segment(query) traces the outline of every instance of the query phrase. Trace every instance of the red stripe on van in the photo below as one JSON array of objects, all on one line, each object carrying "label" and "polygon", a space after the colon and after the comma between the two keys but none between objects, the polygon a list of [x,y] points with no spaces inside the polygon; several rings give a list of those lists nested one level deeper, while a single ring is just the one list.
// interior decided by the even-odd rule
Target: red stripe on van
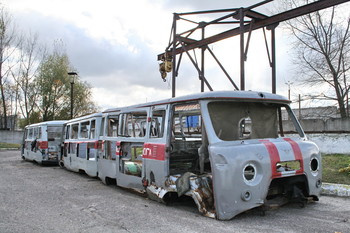
[{"label": "red stripe on van", "polygon": [[116,156],[121,156],[121,143],[122,142],[118,141],[116,143]]},{"label": "red stripe on van", "polygon": [[48,141],[40,141],[38,142],[39,144],[39,149],[48,149]]},{"label": "red stripe on van", "polygon": [[280,163],[280,158],[279,153],[277,147],[273,143],[268,140],[260,140],[265,146],[266,147],[269,154],[271,167],[272,178],[276,178],[281,177],[281,172],[277,172],[276,165],[279,161]]},{"label": "red stripe on van", "polygon": [[304,170],[303,158],[301,150],[297,142],[296,142],[290,138],[284,138],[284,140],[290,144],[293,150],[295,158],[295,160],[299,160],[300,164],[300,169],[296,171],[296,174],[303,174]]},{"label": "red stripe on van", "polygon": [[165,159],[165,151],[166,145],[164,144],[149,143],[145,143],[144,146],[142,156],[146,159],[150,159],[164,161]]}]

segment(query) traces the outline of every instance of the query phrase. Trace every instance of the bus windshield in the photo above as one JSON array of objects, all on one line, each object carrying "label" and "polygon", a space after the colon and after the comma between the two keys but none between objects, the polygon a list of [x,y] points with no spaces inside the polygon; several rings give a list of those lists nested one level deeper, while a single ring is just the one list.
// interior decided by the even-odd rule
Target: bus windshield
[{"label": "bus windshield", "polygon": [[[208,109],[211,121],[215,132],[218,138],[225,141],[252,139],[275,138],[284,135],[283,128],[283,124],[287,129],[288,133],[298,133],[298,130],[294,126],[292,130],[291,128],[286,126],[295,125],[286,122],[294,117],[292,116],[287,116],[288,112],[284,105],[269,103],[239,102],[218,101],[208,103]],[[278,124],[280,120],[282,124]]]},{"label": "bus windshield", "polygon": [[56,139],[60,139],[62,135],[62,127],[58,126],[48,126],[47,135],[48,133],[48,137],[49,141],[51,138],[51,140]]}]

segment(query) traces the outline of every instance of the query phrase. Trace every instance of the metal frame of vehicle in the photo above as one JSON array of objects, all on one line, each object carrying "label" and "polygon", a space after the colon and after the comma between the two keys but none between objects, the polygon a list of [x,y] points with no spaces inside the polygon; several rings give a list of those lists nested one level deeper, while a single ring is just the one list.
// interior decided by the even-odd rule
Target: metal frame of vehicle
[{"label": "metal frame of vehicle", "polygon": [[[281,96],[268,93],[245,91],[224,91],[220,92],[209,92],[122,108],[109,109],[103,112],[104,116],[114,116],[114,135],[107,136],[108,129],[103,131],[102,141],[103,145],[101,153],[105,158],[114,156],[110,163],[115,164],[108,169],[111,173],[116,167],[115,178],[117,185],[147,193],[150,198],[163,202],[185,195],[192,197],[202,214],[222,220],[230,219],[244,211],[261,206],[278,197],[293,201],[304,203],[308,197],[318,201],[321,189],[321,160],[319,151],[316,145],[308,140],[289,106],[289,100]],[[283,127],[288,128],[288,133],[296,133],[297,137],[285,137]],[[288,114],[289,123],[283,123],[282,111]],[[108,173],[100,165],[101,173]],[[107,120],[105,120],[105,129],[107,129]]]}]

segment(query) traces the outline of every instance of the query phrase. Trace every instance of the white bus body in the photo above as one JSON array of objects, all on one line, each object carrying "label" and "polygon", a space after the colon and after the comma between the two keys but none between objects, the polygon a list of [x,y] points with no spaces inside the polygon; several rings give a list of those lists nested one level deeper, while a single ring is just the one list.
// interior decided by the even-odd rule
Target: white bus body
[{"label": "white bus body", "polygon": [[62,134],[65,121],[46,121],[48,122],[43,122],[26,126],[23,138],[22,144],[21,155],[23,159],[27,160],[34,161],[40,164],[58,164],[62,140]]},{"label": "white bus body", "polygon": [[65,125],[64,135],[64,139],[63,154],[61,157],[60,165],[63,166],[69,170],[76,172],[84,172],[92,177],[97,177],[98,173],[97,162],[97,151],[99,144],[98,139],[101,123],[101,113],[96,113],[67,121]]}]

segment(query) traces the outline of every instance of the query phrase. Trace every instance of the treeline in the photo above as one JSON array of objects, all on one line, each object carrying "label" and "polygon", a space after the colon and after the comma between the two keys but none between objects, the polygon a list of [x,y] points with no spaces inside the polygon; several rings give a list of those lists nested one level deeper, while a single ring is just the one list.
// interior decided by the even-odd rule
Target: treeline
[{"label": "treeline", "polygon": [[39,42],[39,35],[31,33],[24,34],[15,28],[14,19],[4,7],[0,5],[0,114],[0,129],[7,129],[12,128],[11,123],[14,116],[19,116],[19,127],[38,122],[51,120],[70,119],[71,115],[71,86],[72,78],[74,78],[74,89],[73,96],[74,100],[73,113],[73,117],[76,117],[97,111],[97,106],[92,100],[91,86],[87,82],[81,81],[78,75],[70,76],[68,73],[76,70],[70,63],[69,58],[65,52],[64,47],[60,41],[53,42],[53,49],[50,50]]}]

